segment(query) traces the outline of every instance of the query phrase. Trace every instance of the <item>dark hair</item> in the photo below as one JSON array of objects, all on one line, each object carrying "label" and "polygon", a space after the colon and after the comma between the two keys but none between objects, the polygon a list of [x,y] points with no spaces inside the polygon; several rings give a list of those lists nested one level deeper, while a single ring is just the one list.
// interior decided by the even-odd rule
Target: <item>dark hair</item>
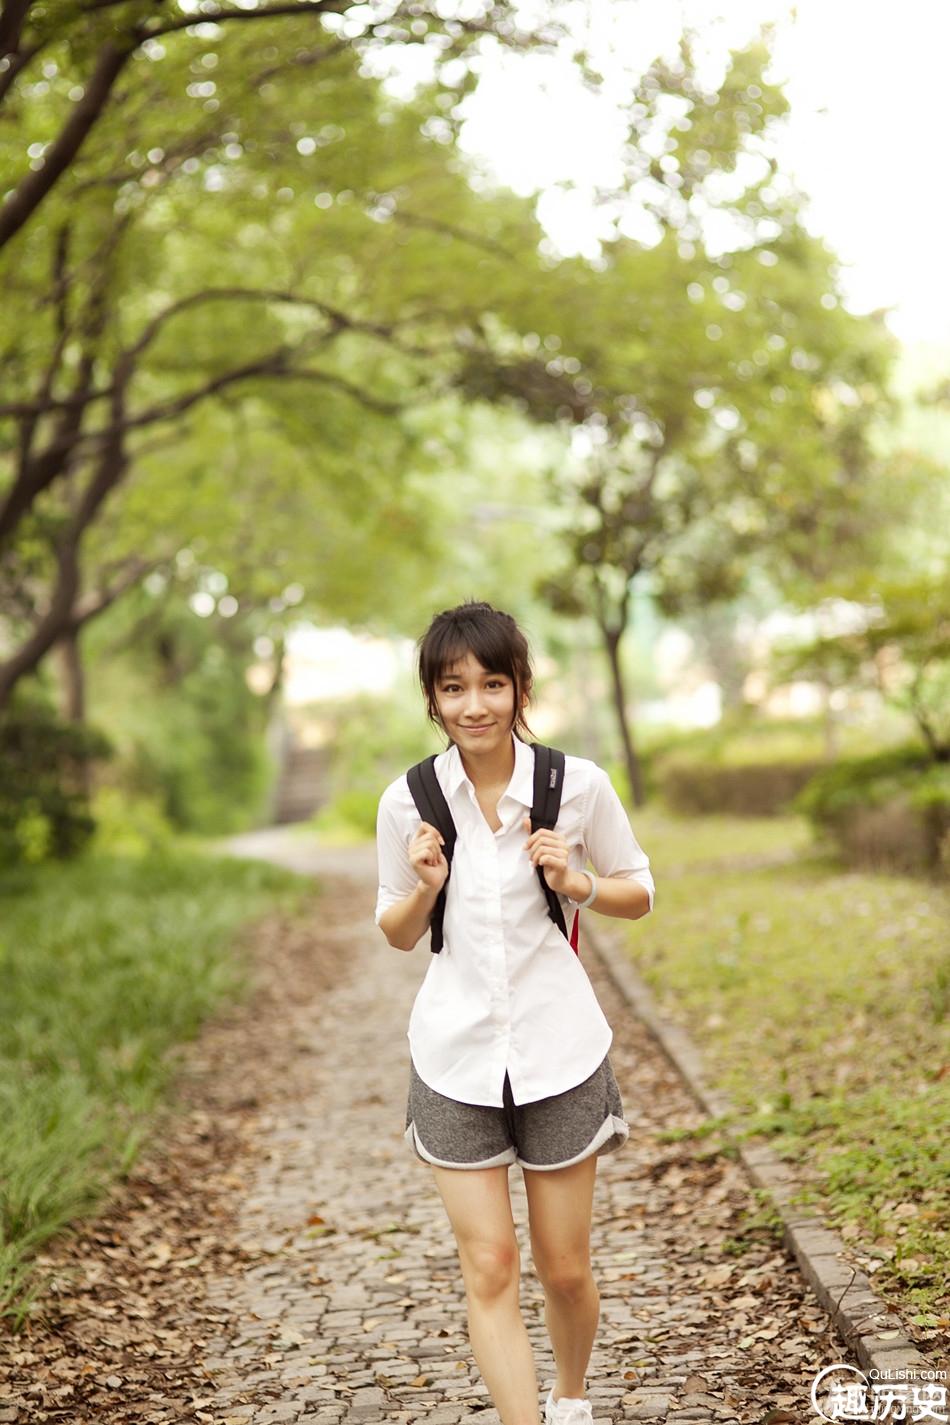
[{"label": "dark hair", "polygon": [[[418,676],[426,702],[428,719],[445,733],[437,705],[436,686],[446,667],[470,651],[488,672],[506,675],[514,683],[514,712],[513,734],[523,741],[535,737],[524,718],[522,695],[526,690],[531,698],[533,673],[527,639],[512,617],[486,602],[470,600],[434,616],[428,628],[417,643]],[[450,737],[447,746],[454,745]]]}]

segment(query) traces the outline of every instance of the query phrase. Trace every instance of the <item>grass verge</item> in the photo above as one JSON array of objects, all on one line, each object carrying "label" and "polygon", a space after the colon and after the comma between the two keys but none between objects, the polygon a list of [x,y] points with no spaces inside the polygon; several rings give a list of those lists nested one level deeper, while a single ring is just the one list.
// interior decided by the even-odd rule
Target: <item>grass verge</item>
[{"label": "grass verge", "polygon": [[[630,927],[630,954],[665,1018],[684,1026],[703,1052],[711,1079],[731,1097],[739,1112],[738,1131],[767,1137],[778,1155],[795,1161],[807,1187],[802,1199],[830,1220],[863,1258],[879,1290],[920,1327],[941,1331],[950,1320],[950,887],[911,876],[861,873],[805,850],[799,862],[730,871],[727,861],[744,857],[757,836],[759,851],[807,843],[798,819],[674,819],[649,810],[634,817],[637,835],[649,853],[658,887],[654,914]],[[710,869],[710,846],[714,841],[719,867]]]},{"label": "grass verge", "polygon": [[71,863],[11,871],[0,876],[0,896],[5,910],[0,928],[0,1315],[20,1319],[33,1297],[31,1256],[75,1217],[93,1212],[113,1180],[127,1172],[150,1133],[150,1115],[159,1106],[184,1044],[221,1001],[241,999],[250,989],[249,964],[233,940],[239,927],[280,903],[290,908],[314,888],[312,881],[258,862],[208,856],[182,848],[144,857],[93,855]]}]

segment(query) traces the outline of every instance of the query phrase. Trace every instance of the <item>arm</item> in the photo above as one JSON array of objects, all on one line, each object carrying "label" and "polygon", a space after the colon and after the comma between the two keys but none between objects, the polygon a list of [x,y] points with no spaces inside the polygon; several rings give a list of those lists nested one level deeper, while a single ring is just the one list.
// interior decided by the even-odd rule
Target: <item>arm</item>
[{"label": "arm", "polygon": [[[595,868],[597,891],[589,907],[605,915],[635,920],[652,911],[654,886],[648,858],[637,841],[624,808],[605,771],[598,767],[594,771],[584,811],[584,846]],[[525,844],[533,865],[543,865],[547,883],[551,889],[577,903],[586,901],[591,889],[589,876],[569,867],[570,849],[562,834],[544,828],[530,834],[530,816],[525,814],[522,825],[529,834]]]},{"label": "arm", "polygon": [[[448,873],[448,865],[441,850],[442,834],[425,822],[419,823],[417,814],[408,818],[394,784],[381,796],[377,817],[377,857],[379,886],[374,918],[391,947],[410,952],[428,927],[438,894]],[[418,828],[409,840],[414,821]]]},{"label": "arm", "polygon": [[[646,886],[627,877],[597,877],[597,892],[594,899],[587,908],[604,915],[635,920],[649,913],[651,909],[651,896]],[[578,902],[586,900],[591,888],[587,875],[571,871],[564,893],[572,900]]]},{"label": "arm", "polygon": [[379,916],[377,921],[389,944],[394,948],[411,952],[428,927],[432,913],[440,888],[428,886],[420,879],[413,890],[406,897],[392,905]]},{"label": "arm", "polygon": [[[589,908],[605,915],[636,920],[652,911],[655,890],[649,859],[637,840],[624,807],[606,772],[597,767],[590,789],[585,814],[585,839],[591,862],[598,877],[598,890]],[[571,871],[571,885],[567,892],[571,899],[584,901],[591,890],[588,876]]]}]

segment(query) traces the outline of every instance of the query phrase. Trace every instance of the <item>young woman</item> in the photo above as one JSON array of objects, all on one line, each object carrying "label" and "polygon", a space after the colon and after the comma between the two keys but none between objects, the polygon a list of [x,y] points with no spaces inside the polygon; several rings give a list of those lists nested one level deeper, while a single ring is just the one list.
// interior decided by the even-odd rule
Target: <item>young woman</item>
[{"label": "young woman", "polygon": [[[437,615],[417,645],[419,675],[430,719],[450,740],[433,765],[455,823],[457,836],[444,908],[443,949],[432,955],[409,1021],[410,1063],[405,1138],[413,1154],[430,1165],[458,1244],[474,1357],[504,1425],[538,1425],[538,1390],[532,1351],[519,1306],[520,1257],[508,1189],[508,1165],[518,1162],[524,1173],[533,1260],[542,1285],[557,1374],[545,1404],[545,1425],[592,1425],[585,1378],[598,1322],[600,1300],[590,1264],[590,1228],[597,1157],[621,1147],[629,1133],[608,1053],[613,1035],[577,953],[550,917],[536,866],[559,897],[567,925],[578,906],[619,918],[638,919],[652,909],[655,890],[648,863],[605,771],[591,760],[566,754],[561,806],[555,829],[530,832],[534,754],[522,736],[533,680],[528,644],[513,618],[485,603],[471,601]],[[439,831],[419,817],[403,773],[380,796],[377,825],[379,884],[375,918],[391,947],[410,952],[425,933],[448,870]],[[597,874],[583,870],[589,856]]]}]

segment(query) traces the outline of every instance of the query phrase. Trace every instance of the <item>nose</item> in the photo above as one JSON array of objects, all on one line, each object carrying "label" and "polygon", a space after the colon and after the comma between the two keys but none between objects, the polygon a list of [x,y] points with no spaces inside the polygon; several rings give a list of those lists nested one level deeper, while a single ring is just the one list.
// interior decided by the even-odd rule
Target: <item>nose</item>
[{"label": "nose", "polygon": [[483,705],[481,691],[477,689],[473,689],[466,698],[465,703],[465,713],[469,720],[475,721],[479,721]]}]

